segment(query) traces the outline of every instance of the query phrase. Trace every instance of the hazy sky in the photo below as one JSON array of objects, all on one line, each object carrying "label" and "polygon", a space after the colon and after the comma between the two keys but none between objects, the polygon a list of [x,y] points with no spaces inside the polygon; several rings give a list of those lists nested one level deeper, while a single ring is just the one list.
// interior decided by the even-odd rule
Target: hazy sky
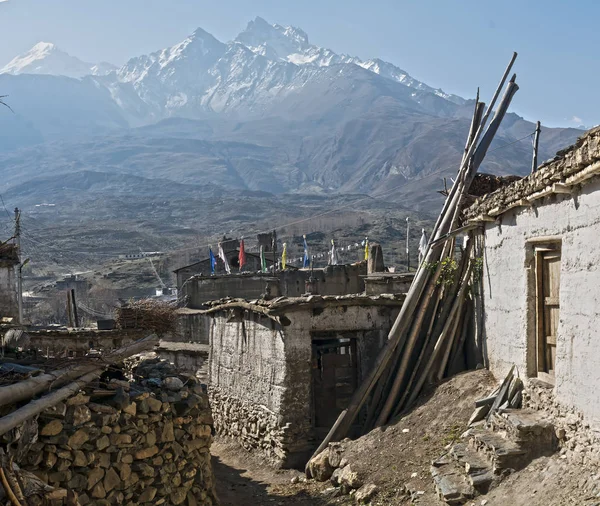
[{"label": "hazy sky", "polygon": [[596,0],[562,1],[555,0],[529,1],[504,0],[500,2],[473,0],[225,0],[214,1],[187,0],[0,0],[0,66],[40,41],[52,42],[71,54],[90,62],[103,60],[119,64],[131,57],[175,44],[200,26],[222,41],[231,40],[257,14],[274,23],[298,26],[307,32],[312,43],[364,58],[377,57],[390,61],[428,84],[465,97],[473,97],[477,86],[481,86],[484,100],[489,98],[512,52],[519,51],[516,69],[520,89],[513,102],[516,111],[531,120],[539,120],[548,125],[594,125],[600,123],[600,102],[597,90],[600,71],[597,34],[600,5]]}]

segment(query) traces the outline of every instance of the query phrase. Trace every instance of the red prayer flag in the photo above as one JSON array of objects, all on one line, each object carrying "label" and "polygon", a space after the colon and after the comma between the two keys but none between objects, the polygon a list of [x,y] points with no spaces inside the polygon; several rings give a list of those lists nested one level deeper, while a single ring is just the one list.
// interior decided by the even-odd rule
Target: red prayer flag
[{"label": "red prayer flag", "polygon": [[242,238],[240,242],[239,257],[239,267],[240,271],[241,271],[246,262],[245,249],[244,245],[244,241]]}]

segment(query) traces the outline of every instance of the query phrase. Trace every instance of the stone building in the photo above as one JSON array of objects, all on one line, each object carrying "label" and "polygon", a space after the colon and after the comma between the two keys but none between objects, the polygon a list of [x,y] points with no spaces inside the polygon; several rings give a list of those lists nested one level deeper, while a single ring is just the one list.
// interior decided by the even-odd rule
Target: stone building
[{"label": "stone building", "polygon": [[465,221],[482,228],[483,333],[489,367],[497,377],[503,377],[514,363],[523,377],[538,378],[553,385],[556,401],[579,411],[591,422],[600,423],[600,404],[597,393],[600,382],[600,328],[598,324],[600,303],[600,128],[595,128],[584,135],[572,146],[562,151],[552,160],[544,164],[533,174],[479,199],[463,212]]},{"label": "stone building", "polygon": [[402,305],[405,296],[384,296],[372,297],[354,295],[350,296],[316,296],[297,298],[281,298],[271,301],[215,303],[206,313],[211,319],[209,335],[210,357],[208,370],[211,404],[217,432],[236,438],[248,449],[259,449],[281,466],[292,466],[303,464],[348,403],[353,393],[372,366]]},{"label": "stone building", "polygon": [[268,291],[271,296],[300,297],[308,292],[321,295],[343,295],[363,292],[365,288],[364,277],[367,273],[367,262],[361,262],[354,264],[328,266],[324,268],[312,269],[288,269],[271,273],[263,273],[259,272],[209,276],[198,275],[188,279],[180,292],[180,296],[185,298],[187,308],[202,308],[206,302],[227,297],[240,298],[251,300],[259,298]]},{"label": "stone building", "polygon": [[16,270],[16,266],[19,264],[19,260],[17,250],[14,244],[7,243],[0,246],[0,318],[6,317],[11,318],[18,319],[19,314],[18,307]]}]

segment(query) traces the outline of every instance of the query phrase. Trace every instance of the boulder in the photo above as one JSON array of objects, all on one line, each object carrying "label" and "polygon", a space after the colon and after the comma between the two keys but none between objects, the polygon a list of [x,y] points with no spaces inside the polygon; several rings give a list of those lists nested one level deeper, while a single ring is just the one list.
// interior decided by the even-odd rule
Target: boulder
[{"label": "boulder", "polygon": [[334,470],[329,461],[329,453],[328,448],[316,456],[311,459],[308,464],[308,471],[311,477],[318,481],[322,482],[330,479],[332,475]]}]

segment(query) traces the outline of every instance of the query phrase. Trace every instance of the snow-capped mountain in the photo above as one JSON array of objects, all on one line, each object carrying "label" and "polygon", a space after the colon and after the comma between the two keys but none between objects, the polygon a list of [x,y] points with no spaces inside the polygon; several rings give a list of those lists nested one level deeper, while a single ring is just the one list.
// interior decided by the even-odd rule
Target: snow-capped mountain
[{"label": "snow-capped mountain", "polygon": [[79,78],[89,75],[105,75],[116,69],[114,65],[104,62],[97,64],[88,63],[70,55],[57,47],[54,44],[46,42],[40,42],[27,52],[15,58],[0,70],[0,74],[6,73],[15,75],[24,74],[33,74],[56,75]]},{"label": "snow-capped mountain", "polygon": [[[323,94],[326,87],[325,83],[347,78],[369,81],[359,73],[365,71],[403,86],[394,88],[391,93],[405,95],[419,107],[427,102],[427,112],[444,111],[448,106],[464,104],[464,99],[446,94],[411,77],[408,73],[389,63],[379,60],[365,61],[310,44],[307,33],[298,28],[272,25],[258,16],[230,43],[222,43],[201,28],[183,41],[169,48],[131,59],[114,74],[100,81],[108,87],[115,101],[132,114],[136,121],[174,116],[201,117],[206,114],[223,113],[246,116],[258,116],[272,113],[276,107],[308,86]],[[388,87],[384,81],[369,83],[374,87]],[[438,102],[423,95],[439,96],[444,101]],[[131,100],[132,95],[138,96],[142,103]],[[407,87],[418,91],[409,93]]]},{"label": "snow-capped mountain", "polygon": [[432,93],[461,105],[466,101],[455,95],[448,94],[439,89],[435,89],[413,78],[405,71],[388,62],[378,59],[364,60],[344,54],[337,54],[331,50],[310,44],[307,33],[298,28],[290,26],[285,27],[277,24],[272,25],[260,17],[258,17],[249,23],[246,29],[237,36],[236,41],[243,44],[254,52],[270,58],[286,61],[299,65],[306,65],[327,66],[344,63],[353,63],[382,76],[418,90]]}]

